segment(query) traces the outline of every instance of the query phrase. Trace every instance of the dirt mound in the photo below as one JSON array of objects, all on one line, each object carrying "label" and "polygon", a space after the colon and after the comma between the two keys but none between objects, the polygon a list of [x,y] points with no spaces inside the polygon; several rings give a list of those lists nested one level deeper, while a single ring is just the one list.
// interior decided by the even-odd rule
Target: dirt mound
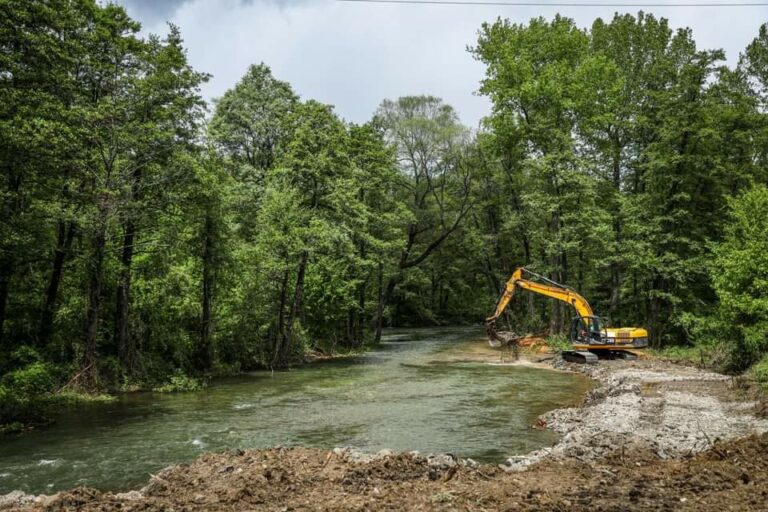
[{"label": "dirt mound", "polygon": [[17,509],[54,511],[75,510],[111,511],[122,510],[335,510],[527,510],[531,511],[586,510],[616,511],[621,510],[765,510],[768,502],[768,433],[726,443],[717,443],[712,449],[681,460],[662,460],[648,450],[618,453],[597,464],[571,460],[546,460],[523,472],[507,473],[495,466],[473,464],[444,457],[436,460],[410,454],[385,455],[366,462],[356,462],[344,453],[302,448],[220,453],[204,455],[191,464],[171,467],[154,476],[140,492],[113,494],[83,488],[61,493]]}]

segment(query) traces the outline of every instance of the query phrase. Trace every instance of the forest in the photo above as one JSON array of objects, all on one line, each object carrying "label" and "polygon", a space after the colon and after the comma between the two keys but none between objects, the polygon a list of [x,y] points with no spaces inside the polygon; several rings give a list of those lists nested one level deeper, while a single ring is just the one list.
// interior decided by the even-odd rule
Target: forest
[{"label": "forest", "polygon": [[[482,25],[470,52],[487,70],[477,86],[493,107],[479,127],[464,127],[453,107],[429,94],[383,99],[367,124],[346,123],[329,105],[301,97],[254,54],[254,64],[223,96],[206,105],[199,88],[210,76],[190,66],[180,29],[170,24],[166,35],[145,36],[123,8],[87,0],[1,0],[0,15],[0,424],[11,423],[56,400],[76,400],[83,393],[195,388],[207,378],[258,368],[285,369],[304,360],[306,354],[352,351],[377,343],[387,326],[482,324],[510,272],[521,265],[579,290],[610,323],[647,327],[654,347],[698,347],[721,369],[738,373],[751,367],[768,380],[768,23],[729,67],[721,50],[698,48],[692,32],[649,14],[621,15],[580,28],[569,17],[537,18],[521,24],[501,19]],[[561,304],[530,297],[516,301],[507,321],[514,331],[556,334],[566,329],[572,312]]]}]

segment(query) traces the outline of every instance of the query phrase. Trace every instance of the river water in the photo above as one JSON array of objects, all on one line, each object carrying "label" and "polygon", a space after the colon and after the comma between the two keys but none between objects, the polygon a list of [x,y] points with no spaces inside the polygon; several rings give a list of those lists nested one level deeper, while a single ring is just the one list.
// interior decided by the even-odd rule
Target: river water
[{"label": "river water", "polygon": [[29,493],[47,493],[82,485],[108,490],[123,490],[142,486],[151,474],[170,464],[190,461],[205,451],[297,445],[326,448],[349,445],[365,451],[391,450],[448,453],[489,462],[500,462],[508,455],[521,454],[553,443],[556,434],[530,428],[535,418],[544,411],[576,403],[591,386],[587,379],[578,375],[520,365],[494,364],[498,355],[487,353],[480,329],[443,329],[390,330],[379,348],[358,357],[312,364],[286,372],[256,372],[235,378],[219,379],[204,391],[172,394],[142,393],[126,394],[114,403],[87,406],[62,415],[53,426],[25,434],[0,438],[0,494],[19,489]]}]

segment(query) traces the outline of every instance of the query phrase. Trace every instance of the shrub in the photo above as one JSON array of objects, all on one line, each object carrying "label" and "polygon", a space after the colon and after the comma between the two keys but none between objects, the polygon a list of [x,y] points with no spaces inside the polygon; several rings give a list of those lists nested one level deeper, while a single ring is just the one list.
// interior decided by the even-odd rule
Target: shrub
[{"label": "shrub", "polygon": [[12,394],[18,399],[22,401],[29,401],[44,396],[45,394],[53,392],[58,381],[56,369],[52,364],[41,362],[34,362],[24,367],[8,373],[2,379],[3,384],[7,389],[8,395]]},{"label": "shrub", "polygon": [[563,334],[555,334],[547,337],[545,341],[551,352],[555,353],[559,353],[565,351],[571,350],[572,346],[567,336]]},{"label": "shrub", "polygon": [[205,387],[205,383],[201,380],[188,376],[179,370],[172,376],[168,382],[160,386],[154,388],[152,391],[164,393],[174,392],[195,391],[201,390]]},{"label": "shrub", "polygon": [[29,365],[33,363],[40,362],[42,359],[40,355],[35,348],[31,347],[28,345],[23,345],[12,352],[11,357],[12,361],[19,367]]}]

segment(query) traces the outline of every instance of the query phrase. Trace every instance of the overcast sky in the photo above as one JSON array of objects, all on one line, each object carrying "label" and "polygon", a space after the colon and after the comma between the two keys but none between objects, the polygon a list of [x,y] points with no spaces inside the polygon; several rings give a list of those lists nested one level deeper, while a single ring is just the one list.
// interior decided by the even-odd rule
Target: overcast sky
[{"label": "overcast sky", "polygon": [[[335,106],[338,113],[349,121],[361,123],[369,119],[382,99],[417,94],[438,95],[455,107],[464,123],[474,127],[489,110],[488,100],[475,94],[485,69],[465,49],[474,43],[481,23],[503,16],[522,23],[536,16],[552,17],[557,12],[575,19],[580,26],[589,26],[596,17],[610,19],[617,8],[601,8],[374,4],[359,4],[325,0],[118,0],[143,26],[144,31],[165,35],[167,20],[179,26],[188,48],[190,62],[198,70],[210,73],[214,77],[202,88],[206,100],[219,97],[236,83],[251,63],[266,62],[277,78],[288,81],[303,99],[313,98]],[[730,63],[735,63],[744,47],[757,35],[760,24],[768,21],[768,6],[744,8],[645,8],[647,12],[668,18],[672,27],[691,26],[699,48],[723,48]],[[653,0],[653,3],[673,3],[682,0]],[[626,8],[634,14],[637,8]]]}]

